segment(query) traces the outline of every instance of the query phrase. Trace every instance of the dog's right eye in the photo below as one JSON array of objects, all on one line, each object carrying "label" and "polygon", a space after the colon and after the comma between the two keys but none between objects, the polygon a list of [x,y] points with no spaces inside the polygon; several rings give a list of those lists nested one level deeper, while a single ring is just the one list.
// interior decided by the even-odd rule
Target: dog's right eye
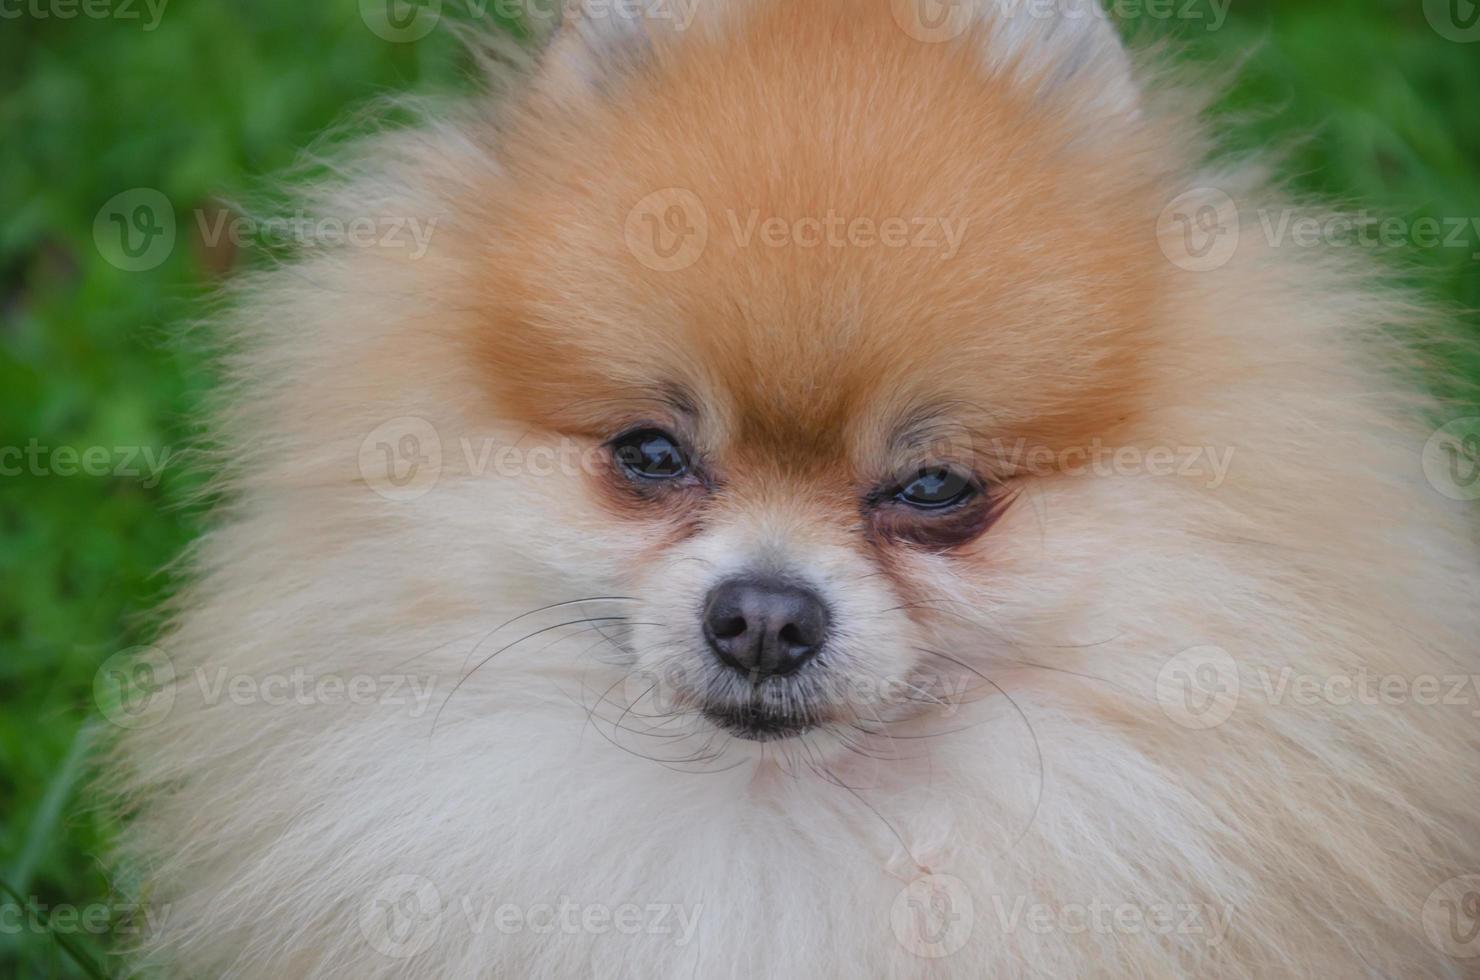
[{"label": "dog's right eye", "polygon": [[690,465],[675,437],[661,430],[648,428],[634,431],[618,437],[612,442],[613,456],[623,471],[633,478],[643,480],[674,480],[689,474]]}]

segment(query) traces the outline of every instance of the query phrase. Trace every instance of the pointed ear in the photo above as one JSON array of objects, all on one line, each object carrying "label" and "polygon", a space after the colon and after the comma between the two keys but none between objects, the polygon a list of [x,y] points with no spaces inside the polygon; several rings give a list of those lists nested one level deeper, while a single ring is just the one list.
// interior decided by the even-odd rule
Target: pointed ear
[{"label": "pointed ear", "polygon": [[[1141,100],[1131,64],[1114,23],[1099,0],[890,0],[901,25],[922,40],[945,40],[973,27],[984,39],[987,65],[1031,81],[1046,98],[1063,91],[1080,105],[1107,114],[1137,114]],[[555,11],[571,8],[543,30],[548,36],[540,74],[553,91],[573,95],[598,89],[641,62],[656,39],[694,27],[701,0],[668,0],[662,3],[612,2],[555,4]],[[744,0],[717,0],[719,13],[743,10]],[[721,30],[727,18],[710,16],[698,26],[710,30]]]},{"label": "pointed ear", "polygon": [[1097,0],[975,0],[986,36],[988,62],[992,67],[1008,70],[1022,78],[1036,82],[1039,94],[1049,97],[1062,93],[1081,104],[1105,113],[1137,114],[1141,100],[1131,63],[1114,21]]},{"label": "pointed ear", "polygon": [[623,2],[596,4],[554,4],[556,22],[543,26],[546,39],[540,72],[544,84],[557,93],[572,95],[601,89],[608,80],[629,70],[645,56],[655,35],[674,29],[670,19],[649,17],[647,10],[652,4]]}]

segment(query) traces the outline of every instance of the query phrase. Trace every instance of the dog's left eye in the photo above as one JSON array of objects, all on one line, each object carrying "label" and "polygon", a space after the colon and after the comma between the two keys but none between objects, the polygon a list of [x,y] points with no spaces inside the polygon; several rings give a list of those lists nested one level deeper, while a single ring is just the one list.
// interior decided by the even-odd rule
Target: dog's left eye
[{"label": "dog's left eye", "polygon": [[645,480],[672,480],[686,475],[690,468],[688,460],[674,437],[658,429],[642,429],[617,437],[612,444],[613,455],[622,469],[632,477]]},{"label": "dog's left eye", "polygon": [[913,479],[901,486],[895,494],[895,500],[917,509],[930,511],[947,509],[969,500],[978,493],[976,484],[971,477],[949,467],[939,466],[921,470]]}]

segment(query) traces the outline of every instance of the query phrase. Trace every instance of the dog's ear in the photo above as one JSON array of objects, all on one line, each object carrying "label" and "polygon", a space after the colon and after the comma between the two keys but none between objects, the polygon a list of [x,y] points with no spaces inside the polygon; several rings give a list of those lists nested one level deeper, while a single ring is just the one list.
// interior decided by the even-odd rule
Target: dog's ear
[{"label": "dog's ear", "polygon": [[687,25],[672,16],[654,16],[654,10],[664,13],[671,9],[690,10],[695,0],[681,0],[676,5],[621,2],[594,4],[555,4],[556,17],[539,32],[546,36],[540,71],[544,84],[559,93],[574,95],[600,89],[611,80],[632,69],[645,57],[655,37],[663,33],[682,29]]},{"label": "dog's ear", "polygon": [[[1098,0],[882,0],[892,6],[896,23],[919,41],[931,43],[982,37],[986,65],[1032,82],[1046,97],[1062,91],[1079,105],[1103,113],[1136,113],[1140,99],[1129,58],[1115,25]],[[555,4],[553,10],[572,9],[540,28],[547,39],[540,69],[546,84],[567,95],[600,88],[640,63],[656,39],[694,27],[702,0],[668,0],[662,3],[613,2],[594,4]],[[711,0],[720,11],[743,12],[745,0]],[[709,15],[698,27],[714,30],[722,29],[728,18]]]},{"label": "dog's ear", "polygon": [[[974,11],[985,34],[988,62],[991,67],[1007,70],[1035,83],[1046,98],[1060,91],[1079,104],[1106,113],[1136,114],[1141,100],[1130,59],[1115,24],[1098,0],[973,0]],[[936,3],[950,0],[910,0],[915,3]]]}]

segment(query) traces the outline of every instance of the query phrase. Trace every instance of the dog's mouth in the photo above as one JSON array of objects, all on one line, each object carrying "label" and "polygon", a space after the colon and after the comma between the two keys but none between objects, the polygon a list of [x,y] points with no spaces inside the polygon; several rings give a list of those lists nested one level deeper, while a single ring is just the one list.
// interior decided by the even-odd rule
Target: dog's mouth
[{"label": "dog's mouth", "polygon": [[757,742],[780,740],[805,734],[821,720],[812,715],[778,711],[756,703],[731,704],[710,702],[701,709],[704,716],[713,723],[736,737]]}]

